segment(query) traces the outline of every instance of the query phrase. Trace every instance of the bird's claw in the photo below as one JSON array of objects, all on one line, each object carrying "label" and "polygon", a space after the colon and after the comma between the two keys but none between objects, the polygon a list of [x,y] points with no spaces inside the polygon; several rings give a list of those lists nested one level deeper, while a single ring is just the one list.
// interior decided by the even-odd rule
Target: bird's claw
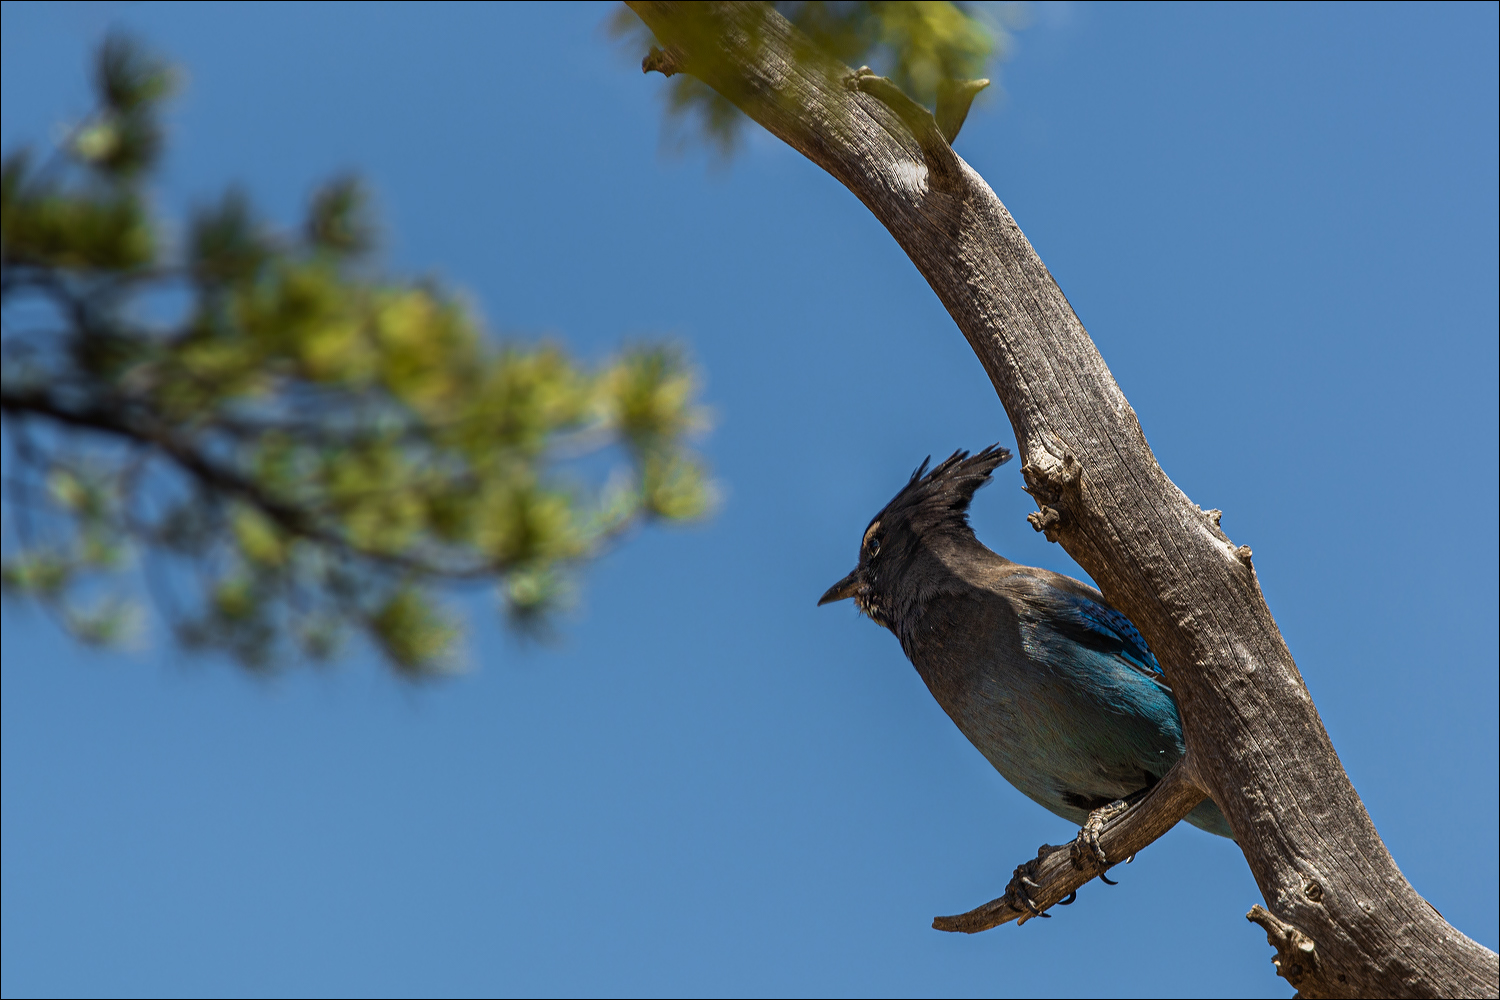
[{"label": "bird's claw", "polygon": [[1039,908],[1029,895],[1028,889],[1042,889],[1041,885],[1034,881],[1030,876],[1037,862],[1033,859],[1017,867],[1010,883],[1007,887],[1006,896],[1010,898],[1031,917],[1052,918],[1050,914]]}]

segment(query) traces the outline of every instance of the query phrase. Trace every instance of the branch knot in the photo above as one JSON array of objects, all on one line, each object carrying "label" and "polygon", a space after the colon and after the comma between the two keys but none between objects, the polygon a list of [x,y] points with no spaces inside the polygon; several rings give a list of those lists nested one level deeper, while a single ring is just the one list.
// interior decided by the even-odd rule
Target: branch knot
[{"label": "branch knot", "polygon": [[1028,461],[1021,470],[1026,483],[1025,490],[1038,502],[1039,510],[1029,515],[1028,520],[1036,531],[1045,533],[1049,541],[1058,542],[1057,530],[1063,523],[1066,509],[1065,498],[1076,493],[1081,479],[1082,465],[1071,452],[1065,452],[1061,460]]},{"label": "branch knot", "polygon": [[1042,505],[1039,510],[1028,515],[1027,519],[1036,532],[1045,532],[1049,541],[1055,542],[1058,540],[1054,529],[1062,522],[1062,516],[1059,510],[1050,506]]},{"label": "branch knot", "polygon": [[1316,947],[1314,941],[1298,927],[1277,917],[1259,904],[1255,904],[1246,915],[1247,920],[1257,924],[1265,930],[1269,944],[1276,948],[1277,954],[1273,961],[1279,975],[1295,988],[1307,977],[1315,973],[1317,965]]},{"label": "branch knot", "polygon": [[1082,465],[1071,452],[1066,452],[1060,460],[1042,461],[1029,461],[1023,465],[1021,471],[1027,483],[1026,491],[1041,502],[1047,502],[1060,498],[1063,491],[1078,484],[1082,471]]},{"label": "branch knot", "polygon": [[653,45],[642,61],[642,73],[649,73],[654,71],[659,72],[668,77],[684,71],[683,60],[683,53],[675,46],[669,45],[665,50]]}]

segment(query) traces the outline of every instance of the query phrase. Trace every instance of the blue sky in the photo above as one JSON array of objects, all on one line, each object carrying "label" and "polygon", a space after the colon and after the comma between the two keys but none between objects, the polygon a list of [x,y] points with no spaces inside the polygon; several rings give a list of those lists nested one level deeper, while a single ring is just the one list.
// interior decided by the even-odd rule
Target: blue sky
[{"label": "blue sky", "polygon": [[[604,37],[604,6],[3,4],[3,146],[44,138],[88,109],[85,58],[110,25],[133,29],[186,68],[159,204],[170,214],[239,180],[272,215],[290,224],[317,180],[357,168],[378,192],[393,270],[434,273],[467,289],[495,332],[559,338],[599,358],[630,337],[669,334],[692,350],[718,423],[704,445],[725,492],[718,516],[699,528],[642,533],[589,570],[558,645],[528,648],[503,633],[489,599],[471,600],[470,674],[414,689],[364,655],[263,680],[157,643],[131,653],[82,652],[33,611],[7,606],[3,621],[3,958],[5,995],[675,994],[1286,996],[1261,933],[1242,917],[1259,893],[1233,844],[1181,827],[1054,919],[963,938],[929,930],[928,921],[999,895],[1014,865],[1074,831],[1009,787],[949,723],[887,633],[816,596],[851,567],[863,526],[925,454],[1014,441],[983,371],[921,277],[852,195],[762,132],[727,170],[660,152],[660,79]],[[1404,873],[1458,928],[1497,946],[1497,5],[1040,6],[957,145],[1013,211],[1101,347],[1168,474],[1254,553],[1262,585],[1348,771]],[[1010,558],[1077,573],[1065,553],[1034,534],[1014,464],[975,503],[979,537]]]}]

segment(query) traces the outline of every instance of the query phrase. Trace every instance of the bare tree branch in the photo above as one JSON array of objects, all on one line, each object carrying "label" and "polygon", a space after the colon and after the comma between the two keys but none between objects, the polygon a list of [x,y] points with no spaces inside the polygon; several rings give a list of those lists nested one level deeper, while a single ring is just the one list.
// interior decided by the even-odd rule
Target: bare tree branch
[{"label": "bare tree branch", "polygon": [[817,51],[767,4],[630,2],[663,46],[644,66],[693,74],[840,181],[885,225],[938,295],[982,362],[1011,420],[1028,489],[1040,506],[1031,523],[1067,550],[1143,633],[1164,666],[1183,713],[1186,742],[1200,782],[1228,818],[1282,939],[1296,954],[1277,963],[1280,973],[1305,996],[1493,996],[1500,992],[1500,958],[1447,924],[1404,880],[1346,775],[1258,585],[1249,547],[1231,542],[1213,515],[1196,507],[1161,470],[1125,397],[1060,289],[993,190],[950,147],[930,114],[885,83]]},{"label": "bare tree branch", "polygon": [[1070,902],[1066,898],[1094,878],[1103,875],[1112,865],[1129,860],[1172,828],[1207,796],[1205,791],[1194,783],[1189,757],[1184,757],[1138,802],[1104,821],[1097,831],[1083,830],[1071,845],[1041,845],[1036,858],[1018,866],[1005,895],[961,915],[934,918],[934,929],[975,934],[1014,920],[1020,923],[1044,915],[1051,906]]}]

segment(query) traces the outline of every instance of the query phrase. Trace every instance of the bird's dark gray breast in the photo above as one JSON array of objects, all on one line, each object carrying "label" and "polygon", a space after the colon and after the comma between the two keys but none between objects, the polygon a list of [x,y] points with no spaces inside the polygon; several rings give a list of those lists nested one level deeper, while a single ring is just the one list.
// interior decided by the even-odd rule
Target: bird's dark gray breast
[{"label": "bird's dark gray breast", "polygon": [[[1124,677],[1128,670],[1048,629],[1046,612],[1021,593],[1007,594],[1002,586],[977,585],[951,589],[912,608],[896,630],[907,655],[942,708],[979,751],[1018,789],[1051,811],[1080,823],[1091,809],[1149,786],[1183,752],[1170,699],[1144,678]],[[1126,685],[1140,684],[1143,706],[1121,705],[1114,690],[1122,678]]]}]

